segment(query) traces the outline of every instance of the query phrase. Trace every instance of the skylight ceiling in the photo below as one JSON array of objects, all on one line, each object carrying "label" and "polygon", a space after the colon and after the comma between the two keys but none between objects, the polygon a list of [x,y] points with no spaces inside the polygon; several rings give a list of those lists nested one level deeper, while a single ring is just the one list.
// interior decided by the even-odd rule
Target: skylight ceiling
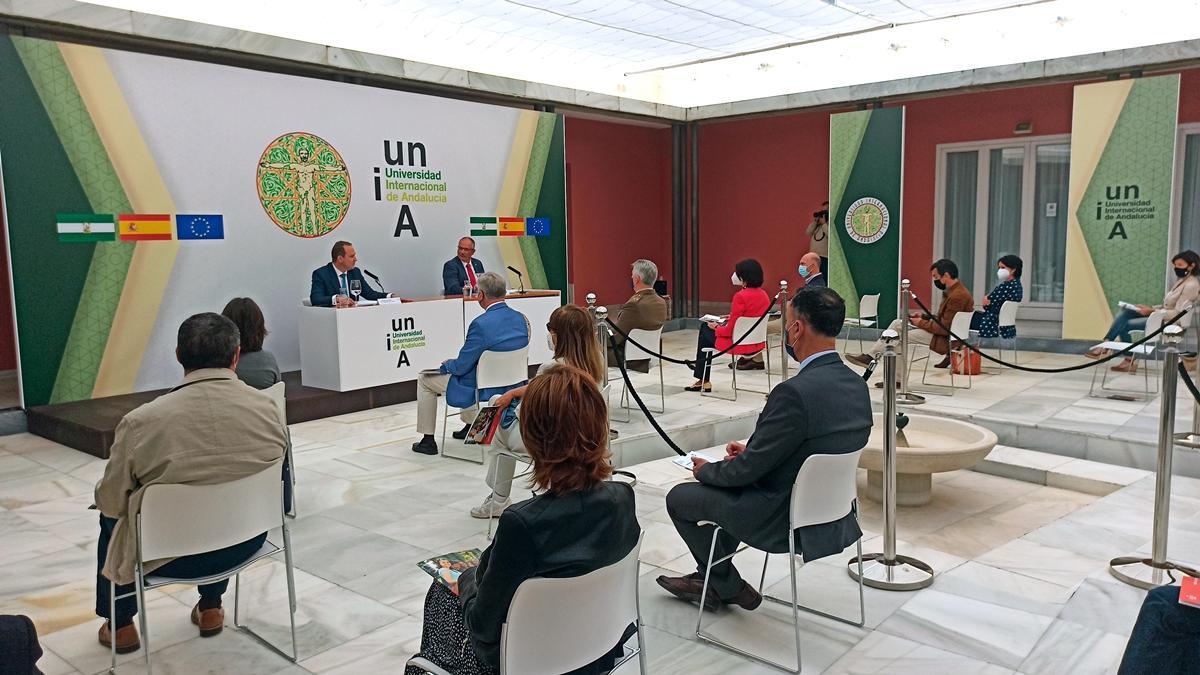
[{"label": "skylight ceiling", "polygon": [[517,79],[685,107],[692,107],[1184,40],[1200,36],[1200,4],[1195,0],[1160,0],[1132,3],[1122,0],[1047,0],[1038,2],[1002,0],[680,0],[240,0],[108,0],[98,4]]}]

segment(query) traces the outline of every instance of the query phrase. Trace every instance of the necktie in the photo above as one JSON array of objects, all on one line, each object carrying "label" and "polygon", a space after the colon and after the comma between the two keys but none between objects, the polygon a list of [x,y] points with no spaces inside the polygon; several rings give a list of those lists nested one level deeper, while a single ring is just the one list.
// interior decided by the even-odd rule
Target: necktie
[{"label": "necktie", "polygon": [[469,283],[472,288],[477,287],[477,280],[476,275],[473,269],[473,265],[469,262],[465,264],[468,276]]},{"label": "necktie", "polygon": [[348,295],[348,287],[346,273],[342,273],[340,276],[341,292],[342,295]]}]

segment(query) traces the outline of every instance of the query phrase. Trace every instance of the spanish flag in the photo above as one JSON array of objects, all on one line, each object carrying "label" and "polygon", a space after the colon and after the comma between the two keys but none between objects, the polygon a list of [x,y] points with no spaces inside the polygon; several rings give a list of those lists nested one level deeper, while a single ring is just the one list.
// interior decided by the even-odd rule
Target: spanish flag
[{"label": "spanish flag", "polygon": [[124,241],[167,240],[173,239],[171,216],[166,214],[120,214],[118,219],[119,227],[119,240]]},{"label": "spanish flag", "polygon": [[500,217],[498,227],[500,236],[525,236],[525,219],[517,217]]}]

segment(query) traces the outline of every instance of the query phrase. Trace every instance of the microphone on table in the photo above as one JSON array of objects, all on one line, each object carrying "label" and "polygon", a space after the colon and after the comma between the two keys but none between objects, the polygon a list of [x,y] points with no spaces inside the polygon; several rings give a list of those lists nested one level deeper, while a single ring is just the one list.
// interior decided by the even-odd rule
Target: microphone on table
[{"label": "microphone on table", "polygon": [[519,270],[512,266],[507,266],[507,269],[517,275],[519,280],[519,287],[518,294],[524,294],[527,292],[524,288],[523,283],[523,275]]},{"label": "microphone on table", "polygon": [[374,280],[380,288],[381,292],[386,292],[379,277],[368,270],[361,268],[361,271],[367,276]]}]

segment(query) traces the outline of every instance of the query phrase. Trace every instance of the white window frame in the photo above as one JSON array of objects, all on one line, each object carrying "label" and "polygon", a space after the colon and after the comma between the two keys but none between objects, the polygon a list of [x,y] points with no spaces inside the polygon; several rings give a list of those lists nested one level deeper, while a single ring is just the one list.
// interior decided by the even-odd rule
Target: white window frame
[{"label": "white window frame", "polygon": [[[979,282],[991,268],[991,261],[987,261],[986,238],[988,211],[986,202],[983,198],[988,192],[990,173],[990,150],[1021,147],[1024,151],[1021,216],[1020,257],[1024,260],[1032,260],[1035,179],[1036,175],[1036,147],[1040,145],[1059,144],[1071,144],[1071,134],[1048,135],[938,144],[936,150],[934,228],[934,250],[939,258],[944,249],[945,229],[944,217],[945,205],[945,168],[947,155],[954,152],[975,151],[981,153],[977,168],[976,240],[974,265],[976,279],[966,280],[974,295],[983,295]],[[1049,320],[1062,320],[1062,303],[1032,302],[1027,300],[1022,303],[1020,317],[1024,319]],[[978,237],[981,233],[986,237],[981,247]]]},{"label": "white window frame", "polygon": [[1182,214],[1183,182],[1186,156],[1186,138],[1191,135],[1200,134],[1200,123],[1187,123],[1178,125],[1176,138],[1174,170],[1172,190],[1170,229],[1169,241],[1171,242],[1169,255],[1173,255],[1177,252],[1182,226]]}]

